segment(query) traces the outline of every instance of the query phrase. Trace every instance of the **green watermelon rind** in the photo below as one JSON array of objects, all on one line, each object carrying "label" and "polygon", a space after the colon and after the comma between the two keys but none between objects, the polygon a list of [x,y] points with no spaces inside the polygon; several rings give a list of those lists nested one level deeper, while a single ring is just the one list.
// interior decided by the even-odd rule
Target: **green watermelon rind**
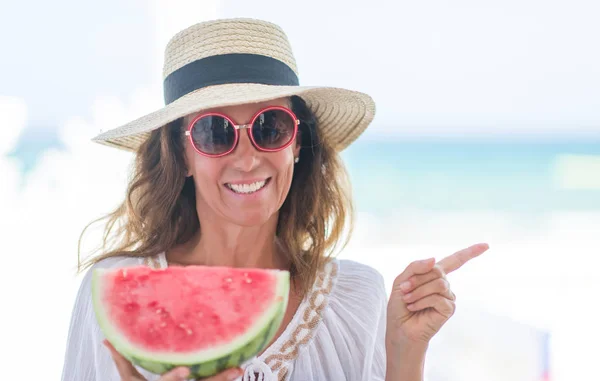
[{"label": "green watermelon rind", "polygon": [[281,324],[288,304],[289,280],[289,272],[285,271],[273,270],[276,277],[276,288],[274,301],[245,333],[228,343],[214,348],[186,354],[160,353],[150,352],[129,343],[110,321],[100,299],[102,294],[102,278],[104,273],[115,270],[106,269],[94,269],[92,277],[92,298],[97,321],[106,338],[114,346],[116,350],[133,363],[155,374],[162,374],[177,366],[185,366],[191,369],[191,377],[209,377],[227,368],[239,366],[250,359],[265,348],[274,336]]}]

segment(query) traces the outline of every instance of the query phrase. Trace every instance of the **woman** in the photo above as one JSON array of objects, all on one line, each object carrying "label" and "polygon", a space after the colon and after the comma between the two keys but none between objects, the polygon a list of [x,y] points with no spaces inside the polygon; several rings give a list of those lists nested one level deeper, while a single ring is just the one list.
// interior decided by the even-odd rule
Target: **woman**
[{"label": "woman", "polygon": [[[278,26],[258,20],[230,19],[199,23],[177,34],[167,45],[164,73],[165,108],[94,138],[99,143],[136,152],[136,165],[125,202],[110,216],[106,237],[114,237],[112,249],[87,264],[95,268],[134,266],[142,263],[152,267],[183,266],[195,264],[286,269],[292,273],[290,302],[280,329],[270,346],[244,369],[230,369],[209,379],[214,381],[240,378],[266,380],[421,380],[428,342],[454,312],[454,297],[445,275],[488,249],[486,244],[475,245],[436,263],[434,258],[411,263],[395,280],[391,297],[387,297],[381,275],[370,267],[351,261],[334,259],[332,252],[342,241],[344,229],[351,228],[352,208],[339,152],[353,142],[374,119],[374,103],[369,96],[349,90],[299,86],[296,64],[286,36]],[[95,320],[90,299],[90,271],[83,279],[73,313],[62,380],[108,381],[119,380],[183,380],[189,373],[183,367],[158,377],[133,366],[105,341]]]}]

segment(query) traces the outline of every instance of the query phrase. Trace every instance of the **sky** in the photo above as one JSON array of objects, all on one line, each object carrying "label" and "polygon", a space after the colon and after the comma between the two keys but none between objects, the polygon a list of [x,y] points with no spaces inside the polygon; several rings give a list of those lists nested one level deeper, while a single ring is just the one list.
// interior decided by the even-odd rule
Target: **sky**
[{"label": "sky", "polygon": [[596,39],[600,32],[596,17],[600,10],[600,4],[592,0],[559,1],[513,0],[484,2],[473,0],[413,2],[368,1],[307,1],[293,9],[284,9],[279,1],[261,1],[261,8],[251,1],[224,1],[222,8],[225,15],[244,15],[273,18],[285,27],[298,55],[301,81],[362,89],[373,95],[378,104],[377,130],[402,129],[401,134],[417,132],[411,130],[435,130],[502,132],[524,129],[547,132],[551,129],[582,133],[593,129],[597,134],[600,124],[600,51],[594,48]]},{"label": "sky", "polygon": [[[77,240],[84,224],[117,206],[126,183],[131,156],[88,141],[101,130],[114,127],[162,106],[161,78],[162,50],[171,34],[193,22],[211,18],[239,16],[265,18],[280,24],[287,32],[297,56],[302,84],[346,87],[371,93],[378,105],[377,118],[364,138],[429,136],[466,139],[493,139],[517,132],[517,138],[600,140],[600,51],[594,48],[600,28],[594,17],[600,13],[600,4],[594,1],[467,1],[393,2],[305,1],[289,9],[280,2],[129,0],[87,3],[64,0],[34,4],[1,0],[0,45],[6,58],[0,61],[0,225],[5,245],[7,268],[27,269],[27,283],[17,270],[0,279],[0,290],[10,290],[21,284],[20,293],[2,292],[5,304],[19,307],[19,313],[3,317],[0,337],[10,337],[11,350],[21,354],[4,377],[13,378],[36,357],[37,367],[46,370],[49,379],[59,378],[66,327],[78,281],[74,276]],[[554,332],[555,381],[582,378],[595,362],[589,342],[600,340],[600,332],[583,324],[571,324],[570,317],[587,321],[595,312],[588,298],[600,290],[591,249],[598,246],[597,229],[600,219],[597,213],[555,213],[530,232],[515,232],[515,215],[467,211],[444,214],[416,214],[380,220],[364,214],[355,239],[346,256],[379,267],[389,282],[396,270],[383,265],[393,259],[399,268],[414,258],[446,254],[472,243],[472,236],[496,242],[487,260],[476,262],[460,277],[453,279],[453,286],[464,302]],[[27,326],[33,337],[48,337],[34,346],[14,335],[14,326]],[[564,186],[599,186],[597,181],[580,182],[584,175],[570,177],[566,170]],[[399,253],[394,228],[413,238]],[[571,168],[579,158],[565,157],[561,168]],[[425,244],[428,234],[436,237],[436,243]],[[365,250],[377,251],[378,256],[364,256]],[[598,161],[592,156],[584,165]]]},{"label": "sky", "polygon": [[[23,98],[30,108],[30,116],[23,137],[11,153],[21,160],[36,160],[28,151],[45,149],[30,145],[31,136],[46,136],[44,144],[60,148],[55,129],[72,113],[89,116],[91,104],[97,94],[128,98],[136,85],[160,86],[160,70],[163,47],[171,34],[185,25],[213,17],[256,17],[274,21],[285,29],[293,45],[299,66],[302,84],[348,87],[371,94],[379,105],[375,123],[367,135],[455,136],[461,131],[473,138],[512,134],[522,137],[543,136],[583,139],[600,136],[600,51],[594,48],[600,29],[596,19],[600,4],[592,0],[556,1],[516,0],[479,2],[472,0],[416,2],[365,1],[306,1],[292,8],[283,7],[280,1],[264,0],[259,2],[202,0],[194,2],[183,0],[172,1],[110,0],[99,3],[83,3],[72,0],[36,3],[34,13],[29,2],[10,2],[3,0],[6,11],[0,14],[0,39],[6,59],[0,61],[0,94]],[[156,91],[154,106],[160,107],[160,91]]]}]

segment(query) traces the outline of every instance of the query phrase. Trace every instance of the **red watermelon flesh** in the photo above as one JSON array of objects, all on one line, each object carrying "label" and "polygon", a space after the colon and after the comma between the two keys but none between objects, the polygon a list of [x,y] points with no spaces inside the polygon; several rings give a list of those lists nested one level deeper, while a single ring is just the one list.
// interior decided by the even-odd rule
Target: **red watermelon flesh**
[{"label": "red watermelon flesh", "polygon": [[133,344],[139,344],[148,350],[175,351],[179,353],[204,349],[226,341],[243,333],[275,298],[275,289],[271,286],[275,280],[273,273],[253,269],[247,270],[211,267],[210,272],[180,267],[170,267],[163,271],[154,272],[146,267],[117,271],[105,279],[105,298],[119,330],[126,334]]},{"label": "red watermelon flesh", "polygon": [[208,375],[215,373],[218,367],[226,362],[234,365],[265,347],[281,322],[287,301],[289,286],[289,275],[288,271],[207,266],[175,266],[157,270],[144,266],[117,269],[95,269],[93,285],[94,305],[100,326],[107,337],[126,357],[165,365],[154,369],[165,371],[178,364],[199,365],[205,366],[210,360],[220,361]]}]

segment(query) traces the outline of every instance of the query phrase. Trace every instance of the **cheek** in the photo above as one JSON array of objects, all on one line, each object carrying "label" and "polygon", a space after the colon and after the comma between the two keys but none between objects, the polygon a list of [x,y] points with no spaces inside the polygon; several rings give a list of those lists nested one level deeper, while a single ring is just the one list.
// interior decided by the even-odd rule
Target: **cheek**
[{"label": "cheek", "polygon": [[193,176],[197,191],[200,195],[206,197],[208,192],[212,192],[214,188],[214,184],[218,181],[221,171],[218,160],[205,157],[196,153],[192,147],[191,151],[186,151],[186,156],[188,167],[188,175]]}]

